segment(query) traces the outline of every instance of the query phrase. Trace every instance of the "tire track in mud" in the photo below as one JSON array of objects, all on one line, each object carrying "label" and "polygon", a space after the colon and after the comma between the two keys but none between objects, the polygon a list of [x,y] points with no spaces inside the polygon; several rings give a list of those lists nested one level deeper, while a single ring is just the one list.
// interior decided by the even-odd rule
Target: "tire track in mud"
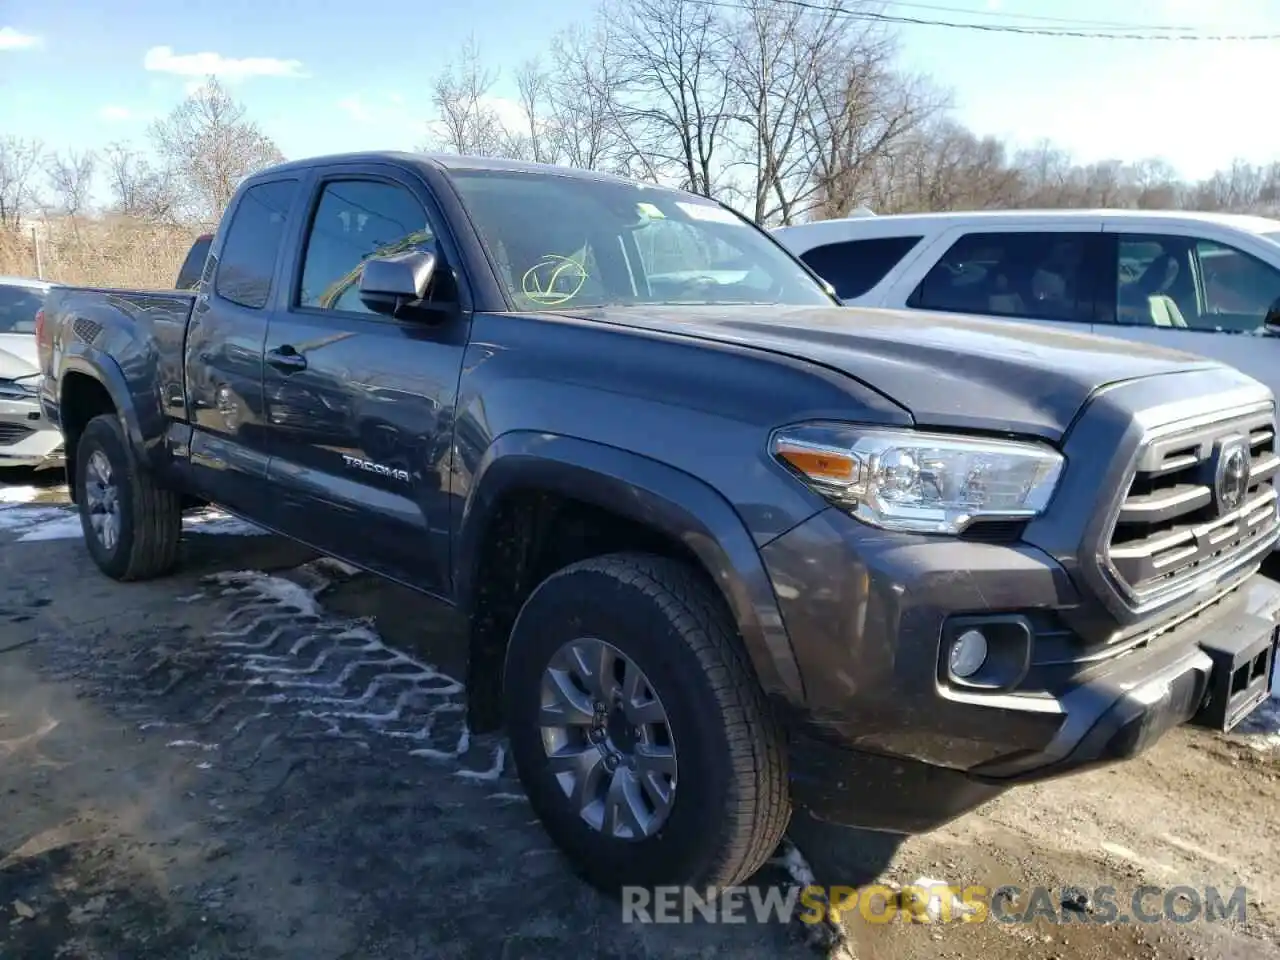
[{"label": "tire track in mud", "polygon": [[332,581],[305,570],[318,585],[310,589],[290,579],[253,571],[221,572],[201,579],[202,593],[178,599],[186,603],[231,600],[236,606],[205,634],[199,663],[169,671],[168,687],[183,683],[191,671],[213,676],[220,691],[202,701],[216,703],[186,723],[150,720],[138,724],[142,728],[185,726],[189,734],[175,735],[168,746],[194,751],[205,765],[216,763],[215,756],[249,748],[255,757],[283,735],[293,741],[313,739],[341,741],[364,753],[390,746],[447,769],[456,777],[479,784],[492,784],[494,800],[525,800],[507,762],[506,745],[499,736],[474,737],[466,725],[465,684],[433,666],[384,644],[371,619],[347,619],[327,614],[316,598]]}]

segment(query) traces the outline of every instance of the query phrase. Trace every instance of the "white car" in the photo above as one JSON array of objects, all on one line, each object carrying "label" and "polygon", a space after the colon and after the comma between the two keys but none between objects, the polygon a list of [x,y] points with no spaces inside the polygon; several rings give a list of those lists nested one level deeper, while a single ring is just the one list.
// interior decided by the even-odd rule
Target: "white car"
[{"label": "white car", "polygon": [[60,432],[44,417],[39,398],[40,376],[35,337],[36,317],[52,284],[35,279],[18,277],[0,277],[0,468],[12,467],[49,468],[60,466],[63,461],[63,442]]},{"label": "white car", "polygon": [[1223,214],[1125,210],[975,211],[971,212],[856,217],[777,228],[774,235],[831,284],[846,305],[953,312],[1085,330],[1108,336],[1174,348],[1233,365],[1280,393],[1280,220]]}]

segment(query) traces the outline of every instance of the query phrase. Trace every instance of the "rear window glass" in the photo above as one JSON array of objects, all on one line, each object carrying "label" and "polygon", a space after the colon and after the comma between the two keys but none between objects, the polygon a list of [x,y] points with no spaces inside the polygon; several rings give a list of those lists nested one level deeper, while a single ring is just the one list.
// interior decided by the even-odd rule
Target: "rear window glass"
[{"label": "rear window glass", "polygon": [[259,309],[265,306],[270,296],[272,279],[290,207],[298,187],[297,180],[282,180],[258,184],[246,190],[235,209],[219,259],[215,288],[217,295],[245,307]]},{"label": "rear window glass", "polygon": [[920,236],[909,236],[854,240],[828,244],[813,248],[802,255],[801,259],[835,288],[838,296],[845,300],[862,296],[878,284],[920,241]]}]

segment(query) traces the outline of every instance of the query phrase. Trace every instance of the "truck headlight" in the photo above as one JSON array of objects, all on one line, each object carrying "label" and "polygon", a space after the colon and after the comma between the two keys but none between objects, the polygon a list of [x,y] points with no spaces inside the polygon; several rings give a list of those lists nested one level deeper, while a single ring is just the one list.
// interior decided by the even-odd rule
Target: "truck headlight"
[{"label": "truck headlight", "polygon": [[886,530],[941,534],[959,534],[975,520],[1030,519],[1046,509],[1061,475],[1065,458],[1047,446],[1035,443],[826,422],[813,422],[781,428],[770,439],[770,452],[777,460],[794,471],[815,490],[862,522]]}]

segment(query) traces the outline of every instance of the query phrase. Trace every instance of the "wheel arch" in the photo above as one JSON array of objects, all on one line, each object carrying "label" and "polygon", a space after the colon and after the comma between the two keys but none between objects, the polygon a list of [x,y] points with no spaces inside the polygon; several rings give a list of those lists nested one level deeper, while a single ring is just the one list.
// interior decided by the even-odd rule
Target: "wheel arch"
[{"label": "wheel arch", "polygon": [[[733,506],[703,481],[658,461],[607,445],[565,436],[522,431],[501,435],[489,446],[473,474],[472,486],[457,523],[453,561],[456,597],[472,623],[469,682],[476,703],[471,716],[478,730],[497,724],[488,698],[475,688],[500,680],[501,660],[519,604],[550,569],[538,563],[538,550],[548,542],[555,546],[556,518],[570,517],[592,529],[598,544],[564,556],[569,562],[616,549],[639,549],[676,556],[696,564],[728,607],[757,678],[769,699],[797,707],[804,702],[803,683],[770,581],[755,542]],[[497,595],[491,581],[510,576],[509,586]]]}]

